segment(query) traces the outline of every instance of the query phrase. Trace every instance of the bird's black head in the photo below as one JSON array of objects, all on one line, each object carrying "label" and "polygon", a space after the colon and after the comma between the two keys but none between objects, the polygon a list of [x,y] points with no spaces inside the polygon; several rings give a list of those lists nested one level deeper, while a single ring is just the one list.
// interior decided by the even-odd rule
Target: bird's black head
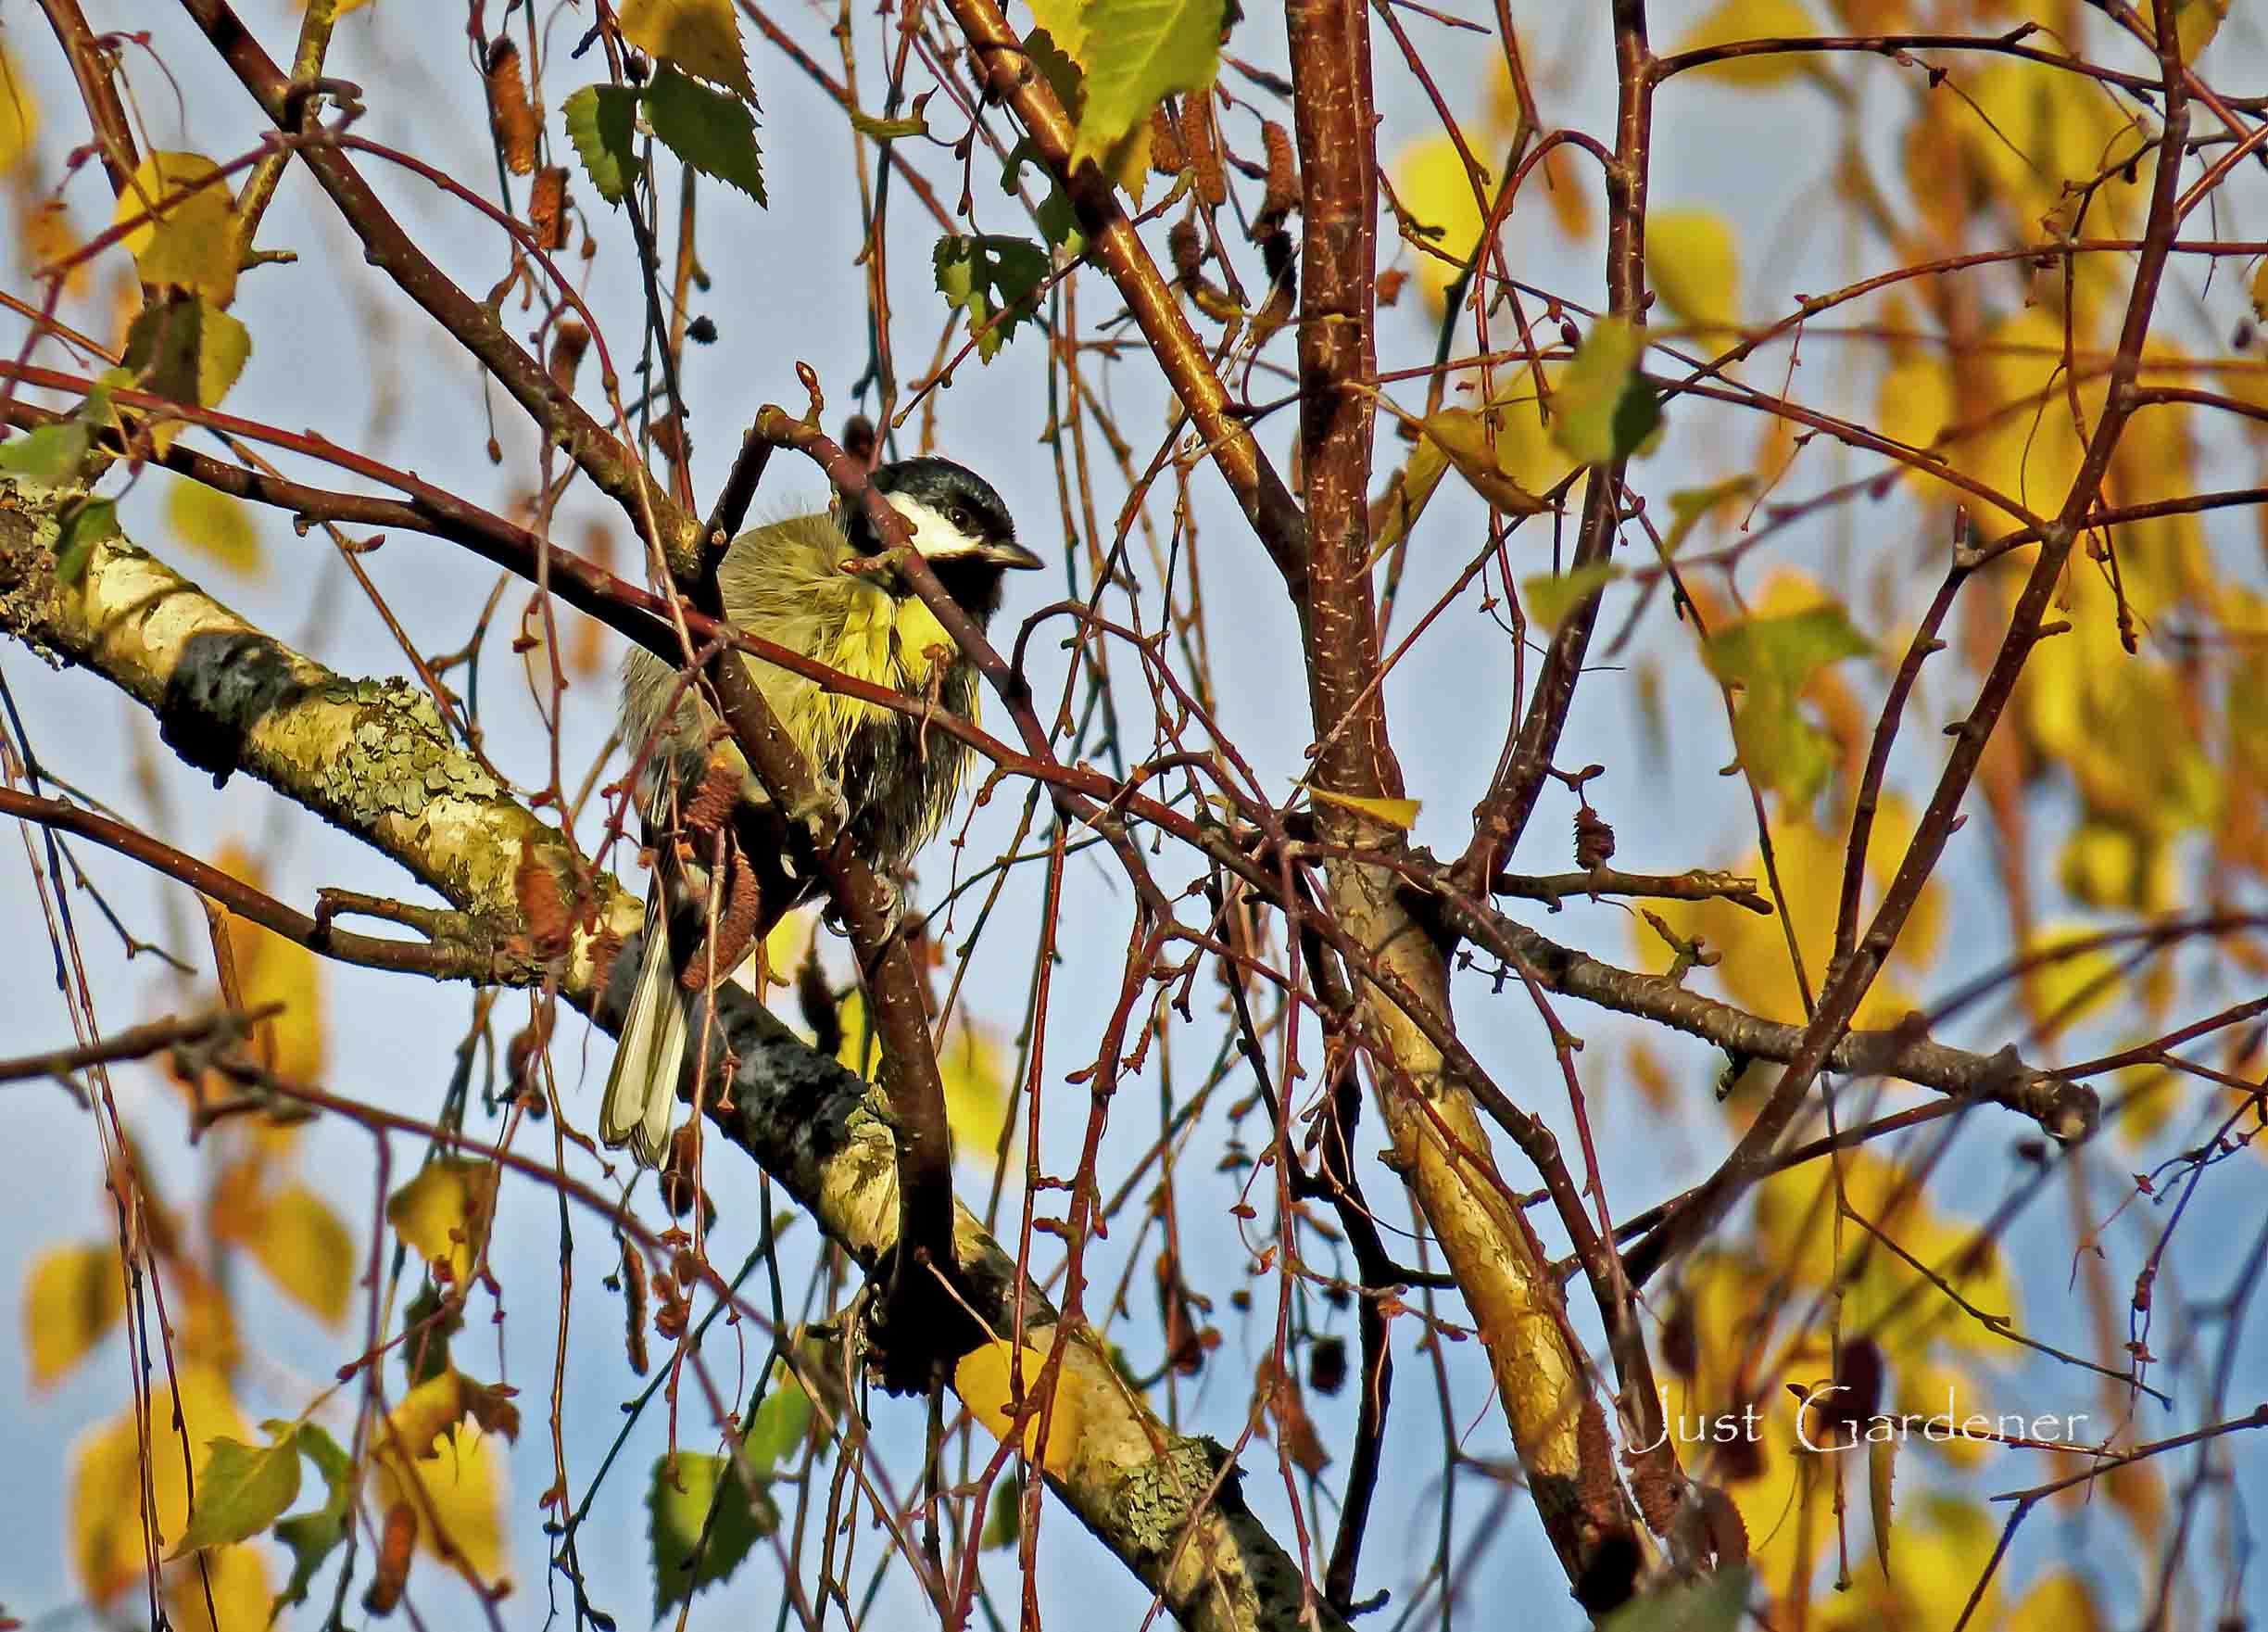
[{"label": "bird's black head", "polygon": [[[979,619],[989,615],[999,605],[1003,571],[1040,568],[1041,559],[1015,540],[1014,524],[1001,497],[988,482],[960,464],[941,458],[921,457],[881,465],[871,474],[870,482],[906,518],[914,545],[952,597]],[[845,532],[854,554],[877,554],[883,547],[863,512],[850,515]]]}]

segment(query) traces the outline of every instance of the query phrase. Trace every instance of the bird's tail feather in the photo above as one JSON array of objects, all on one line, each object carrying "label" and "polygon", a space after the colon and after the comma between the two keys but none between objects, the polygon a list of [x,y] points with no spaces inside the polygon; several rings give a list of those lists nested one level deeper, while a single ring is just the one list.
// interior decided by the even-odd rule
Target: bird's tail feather
[{"label": "bird's tail feather", "polygon": [[609,1146],[629,1145],[641,1164],[659,1168],[665,1155],[687,1042],[687,1021],[670,953],[670,938],[658,886],[649,904],[644,946],[636,986],[617,1047],[600,1110],[599,1132]]}]

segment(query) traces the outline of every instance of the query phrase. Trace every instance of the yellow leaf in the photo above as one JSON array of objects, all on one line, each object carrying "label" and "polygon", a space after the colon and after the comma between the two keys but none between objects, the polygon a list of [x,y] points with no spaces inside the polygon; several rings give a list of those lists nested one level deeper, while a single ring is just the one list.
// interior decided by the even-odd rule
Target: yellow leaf
[{"label": "yellow leaf", "polygon": [[[1047,6],[1035,13],[1041,24],[1025,41],[1028,59],[1040,70],[1076,124],[1085,126],[1088,99],[1084,29],[1077,16],[1070,16],[1071,33],[1054,33],[1049,27],[1050,16],[1063,19],[1071,8]],[[1147,113],[1098,152],[1084,134],[1074,156],[1074,166],[1090,159],[1140,207],[1146,186],[1153,146],[1153,133]]]},{"label": "yellow leaf", "polygon": [[2126,823],[2090,818],[2075,830],[2059,855],[2057,877],[2061,887],[2078,905],[2098,908],[2159,912],[2171,905],[2175,881],[2171,853],[2156,836]]},{"label": "yellow leaf", "polygon": [[[1989,1241],[1977,1243],[1974,1227],[1937,1210],[1903,1167],[1860,1151],[1842,1158],[1842,1192],[1850,1208],[1980,1309],[2014,1319],[2017,1296],[2001,1257]],[[1878,1248],[1842,1265],[1846,1328],[1873,1337],[1905,1379],[1934,1345],[1996,1352],[2002,1342],[1970,1316],[1954,1317],[1947,1299],[1925,1277],[1890,1251]],[[1823,1288],[1836,1283],[1833,1234],[1834,1175],[1814,1165],[1772,1175],[1758,1186],[1756,1238],[1771,1267],[1805,1285]],[[1945,1389],[1940,1388],[1917,1410],[1945,1411]],[[1846,1253],[1855,1252],[1856,1226],[1846,1226]]]},{"label": "yellow leaf", "polygon": [[1907,32],[1910,25],[1908,0],[1831,0],[1831,8],[1845,32],[1863,34],[1882,34]]},{"label": "yellow leaf", "polygon": [[1749,1257],[1705,1246],[1688,1264],[1681,1285],[1693,1331],[1694,1374],[1666,1373],[1668,1420],[1683,1435],[1700,1431],[1683,1424],[1709,1424],[1711,1444],[1690,1448],[1701,1470],[1732,1498],[1752,1541],[1754,1563],[1762,1581],[1787,1580],[1806,1543],[1817,1557],[1821,1534],[1832,1535],[1832,1526],[1819,1523],[1827,1513],[1833,1481],[1811,1476],[1821,1459],[1805,1452],[1796,1436],[1794,1400],[1765,1395],[1743,1371],[1759,1333],[1769,1330],[1776,1312],[1768,1274]]},{"label": "yellow leaf", "polygon": [[[251,348],[250,334],[244,324],[204,296],[177,290],[138,313],[129,327],[124,360],[135,387],[168,401],[216,407],[238,381]],[[167,447],[179,424],[160,418],[158,424],[167,427]]]},{"label": "yellow leaf", "polygon": [[[20,262],[27,275],[49,269],[76,253],[82,240],[63,200],[50,198],[27,205],[19,232]],[[66,295],[82,297],[93,284],[93,260],[80,260],[63,276]]]},{"label": "yellow leaf", "polygon": [[[323,988],[321,961],[309,948],[231,914],[228,930],[243,1003],[249,1008],[281,1003],[284,1009],[261,1027],[261,1048],[275,1074],[292,1082],[311,1082],[321,1079],[325,1067]],[[241,843],[233,839],[224,843],[217,862],[222,870],[257,888],[265,888],[265,870]]]},{"label": "yellow leaf", "polygon": [[324,1199],[305,1184],[291,1184],[269,1199],[262,1212],[262,1229],[251,1246],[256,1259],[286,1294],[334,1326],[347,1313],[357,1268],[355,1241],[351,1232]]},{"label": "yellow leaf", "polygon": [[[1884,435],[1917,449],[1931,451],[1953,415],[1955,400],[1951,373],[1942,361],[1919,351],[1892,367],[1884,377],[1878,395],[1876,424]],[[1930,477],[1909,465],[1907,477],[1917,482],[1930,481]]]},{"label": "yellow leaf", "polygon": [[[964,1355],[955,1366],[954,1386],[966,1407],[996,1439],[1006,1439],[1014,1418],[1013,1370],[1020,1365],[1022,1387],[1028,1392],[1036,1385],[1048,1358],[1047,1351],[1028,1345],[1015,1346],[995,1339]],[[1024,1423],[1023,1447],[1025,1454],[1059,1477],[1067,1471],[1084,1424],[1081,1391],[1068,1354],[1059,1374],[1044,1452],[1038,1446],[1041,1408],[1036,1405]]]},{"label": "yellow leaf", "polygon": [[[1522,368],[1489,405],[1487,411],[1496,427],[1496,458],[1499,467],[1525,491],[1539,495],[1552,490],[1578,468],[1578,462],[1558,447],[1553,436],[1554,423],[1546,420],[1539,405],[1535,373]],[[1544,370],[1547,402],[1564,382],[1566,368],[1557,364]]]},{"label": "yellow leaf", "polygon": [[784,916],[768,934],[764,942],[762,961],[768,986],[791,983],[813,938],[816,925],[815,913],[800,910]]},{"label": "yellow leaf", "polygon": [[196,153],[160,151],[147,155],[120,198],[113,218],[114,224],[140,221],[122,239],[145,284],[184,287],[224,308],[233,297],[241,256],[239,221],[226,179],[216,180],[177,198],[183,190],[215,175],[217,165]]},{"label": "yellow leaf", "polygon": [[[1799,0],[1721,0],[1679,42],[1679,52],[1751,40],[1812,36],[1820,32]],[[1721,82],[1752,88],[1776,86],[1798,75],[1805,58],[1799,53],[1776,53],[1733,58],[1695,70]]]},{"label": "yellow leaf", "polygon": [[1414,528],[1449,466],[1447,455],[1436,440],[1420,435],[1384,506],[1372,538],[1372,560],[1380,559]]},{"label": "yellow leaf", "polygon": [[185,1560],[167,1571],[166,1602],[175,1632],[257,1632],[270,1624],[273,1593],[259,1549],[246,1542],[206,1550],[198,1559]]},{"label": "yellow leaf", "polygon": [[1729,330],[1738,323],[1738,261],[1733,230],[1720,213],[1701,208],[1654,210],[1646,222],[1645,256],[1648,279],[1669,310],[1687,323],[1704,330]]},{"label": "yellow leaf", "polygon": [[1617,563],[1601,562],[1563,574],[1538,574],[1519,580],[1519,603],[1532,622],[1553,630],[1606,584],[1624,576],[1624,569]]},{"label": "yellow leaf", "polygon": [[2030,228],[2052,216],[2067,227],[2065,183],[2100,184],[2089,205],[2089,229],[2109,230],[2138,214],[2147,183],[2140,176],[2131,182],[2119,172],[2145,151],[2145,137],[2117,102],[2093,83],[2041,65],[2016,59],[1997,59],[1969,82],[1964,115],[1950,116],[1972,161],[2020,221]]},{"label": "yellow leaf", "polygon": [[242,1359],[242,1347],[236,1329],[233,1307],[225,1289],[186,1259],[176,1259],[167,1265],[169,1313],[174,1323],[174,1343],[177,1353],[227,1373]]},{"label": "yellow leaf", "polygon": [[[1959,1365],[1934,1360],[1921,1360],[1909,1355],[1897,1367],[1890,1409],[1912,1421],[1907,1439],[1955,1469],[1974,1470],[2000,1453],[1996,1446],[1955,1430],[1974,1416],[1984,1417],[1987,1427],[1996,1425],[1988,1396],[1971,1373]],[[1940,1309],[1944,1308],[1941,1295],[1925,1293]]]},{"label": "yellow leaf", "polygon": [[691,75],[722,85],[753,103],[757,97],[747,69],[737,17],[730,0],[627,0],[616,9],[621,33],[628,43]]},{"label": "yellow leaf", "polygon": [[[1894,1577],[1872,1572],[1855,1572],[1851,1593],[1839,1596],[1834,1616],[1813,1618],[1841,1632],[1874,1632],[1878,1628],[1948,1628],[1959,1623],[1972,1589],[1984,1583],[1969,1625],[1979,1627],[2007,1628],[2001,1586],[2009,1573],[1989,1568],[2001,1526],[2001,1514],[1980,1500],[1930,1492],[1917,1497],[1900,1519],[1897,1540],[1899,1566]],[[1831,1517],[1814,1529],[1815,1539],[1832,1545],[1837,1528]]]},{"label": "yellow leaf", "polygon": [[1420,141],[1403,151],[1392,167],[1393,191],[1408,218],[1403,228],[1428,247],[1413,248],[1418,275],[1432,313],[1440,315],[1448,287],[1471,257],[1485,219],[1470,176],[1452,139],[1444,133]]},{"label": "yellow leaf", "polygon": [[2169,1499],[2156,1465],[2148,1461],[2123,1462],[2105,1472],[2099,1482],[2146,1547],[2161,1533],[2167,1515]]},{"label": "yellow leaf", "polygon": [[1311,797],[1315,800],[1367,816],[1389,826],[1406,831],[1414,828],[1421,807],[1421,801],[1404,798],[1374,797],[1345,795],[1320,789],[1310,789]]},{"label": "yellow leaf", "polygon": [[1075,62],[1083,60],[1087,47],[1084,0],[1033,0],[1030,8],[1036,24],[1050,36],[1057,50]]},{"label": "yellow leaf", "polygon": [[440,1157],[428,1163],[419,1174],[389,1197],[385,1214],[406,1244],[425,1258],[437,1278],[463,1286],[485,1238],[493,1208],[497,1173],[493,1164],[461,1158]]},{"label": "yellow leaf", "polygon": [[965,1020],[957,1022],[939,1044],[937,1052],[948,1121],[957,1144],[977,1153],[990,1153],[998,1145],[1010,1098],[1009,1057],[989,1028]]},{"label": "yellow leaf", "polygon": [[847,1069],[863,1076],[870,1076],[878,1066],[880,1044],[864,1014],[863,995],[855,988],[843,995],[838,1006],[838,1020],[843,1038],[838,1051],[838,1061]]},{"label": "yellow leaf", "polygon": [[34,1259],[25,1283],[23,1314],[26,1350],[33,1386],[44,1387],[55,1383],[94,1347],[123,1314],[124,1299],[121,1268],[116,1249],[105,1245],[76,1245],[47,1249]]},{"label": "yellow leaf", "polygon": [[196,367],[197,400],[205,407],[216,407],[239,379],[251,348],[250,334],[242,323],[208,303],[202,316]]},{"label": "yellow leaf", "polygon": [[[1725,994],[1748,1010],[1799,1024],[1805,1015],[1780,920],[1746,912],[1724,901],[1688,903],[1663,901],[1654,910],[1682,937],[1700,936],[1723,957],[1720,965],[1693,977],[1722,987]],[[1845,853],[1845,835],[1783,816],[1774,829],[1775,857],[1792,929],[1815,991],[1832,947]],[[1916,1005],[1914,993],[1899,977],[1928,968],[1942,934],[1945,894],[1938,880],[1926,884],[1884,969],[1862,1002],[1855,1024],[1863,1030],[1896,1026]],[[1883,798],[1871,837],[1859,921],[1862,926],[1911,837],[1915,820],[1911,802],[1889,794]],[[1759,617],[1785,614],[1820,601],[1818,587],[1792,573],[1774,579],[1752,609]],[[1632,929],[1637,955],[1653,966],[1661,958],[1663,947],[1641,921]],[[1760,856],[1753,850],[1728,870],[1761,879],[1765,874]],[[1806,694],[1821,694],[1834,683],[1832,670],[1821,669]]]},{"label": "yellow leaf", "polygon": [[2230,0],[2174,0],[2175,24],[2180,53],[2185,61],[2193,63],[2211,42],[2228,13]]},{"label": "yellow leaf", "polygon": [[[1010,1094],[1008,1057],[989,1031],[965,1019],[956,1019],[935,1047],[948,1121],[957,1145],[988,1160],[996,1147]],[[837,1058],[845,1069],[870,1078],[879,1066],[880,1044],[868,1026],[862,995],[854,989],[841,998],[837,1010],[843,1039]]]},{"label": "yellow leaf", "polygon": [[388,1455],[419,1458],[432,1454],[441,1437],[458,1425],[464,1414],[464,1388],[462,1376],[451,1365],[414,1387],[397,1403],[386,1419],[389,1431],[381,1447]]},{"label": "yellow leaf", "polygon": [[[2149,1148],[2182,1107],[2183,1096],[2174,1079],[2160,1067],[2129,1068],[2115,1073],[2116,1126],[2122,1144],[2130,1151],[2141,1152]],[[2121,1038],[2122,1044],[2133,1048],[2144,1040],[2136,1035]]]},{"label": "yellow leaf", "polygon": [[1657,1050],[1642,1038],[1632,1036],[1629,1048],[1629,1074],[1649,1113],[1666,1119],[1674,1112],[1677,1098],[1676,1085],[1669,1069]]},{"label": "yellow leaf", "polygon": [[1136,122],[1102,158],[1101,166],[1113,183],[1128,196],[1138,209],[1141,206],[1150,171],[1153,142],[1153,131],[1146,118]]},{"label": "yellow leaf", "polygon": [[19,71],[12,54],[0,50],[0,175],[16,171],[32,149],[36,138],[40,108],[28,76]]},{"label": "yellow leaf", "polygon": [[170,484],[166,501],[166,522],[168,528],[233,571],[249,576],[258,575],[262,564],[259,537],[248,506],[241,500],[195,481],[177,479]]},{"label": "yellow leaf", "polygon": [[1465,408],[1442,409],[1421,423],[1427,438],[1437,444],[1468,482],[1491,504],[1515,516],[1547,512],[1551,506],[1518,483],[1508,459],[1518,450],[1500,436],[1492,446],[1488,429],[1480,414]]},{"label": "yellow leaf", "polygon": [[[67,1518],[67,1542],[87,1599],[99,1606],[145,1578],[142,1438],[132,1407],[123,1413],[81,1436],[72,1452]],[[175,1388],[168,1390],[161,1376],[154,1379],[147,1424],[150,1440],[148,1483],[160,1553],[185,1531],[189,1504],[189,1476],[184,1467],[182,1440],[187,1436],[190,1463],[202,1466],[215,1436],[248,1440],[250,1436],[223,1376],[216,1368],[193,1362],[177,1367]]]},{"label": "yellow leaf", "polygon": [[[1568,238],[1580,243],[1588,237],[1591,226],[1591,194],[1588,189],[1596,170],[1579,167],[1570,148],[1557,145],[1547,154],[1541,167],[1541,178],[1554,221]],[[1523,198],[1531,194],[1531,189],[1523,188]]]},{"label": "yellow leaf", "polygon": [[2067,924],[2040,927],[2023,948],[2023,955],[2047,959],[2027,970],[2022,980],[2027,1007],[2045,1035],[2052,1035],[2099,1009],[2123,993],[2118,962],[2110,949],[2100,947],[2058,955],[2058,949],[2091,939],[2098,932],[2085,926]]},{"label": "yellow leaf", "polygon": [[[2085,449],[2066,395],[2065,338],[2060,319],[2035,308],[1997,325],[1988,337],[1989,366],[1981,373],[1984,399],[1960,404],[1960,418],[1972,429],[1944,449],[1962,471],[2039,513],[2051,514],[2060,507],[2079,470]],[[2080,390],[2081,413],[2091,423],[2101,393]],[[1990,525],[2015,525],[2019,519],[2010,511],[1998,518],[1982,518]]]},{"label": "yellow leaf", "polygon": [[2090,1588],[2073,1571],[2058,1568],[2037,1580],[2019,1601],[2004,1624],[2009,1632],[2103,1632],[2106,1623]]},{"label": "yellow leaf", "polygon": [[378,1458],[372,1474],[373,1506],[383,1512],[399,1499],[408,1499],[420,1516],[419,1548],[444,1561],[460,1559],[485,1582],[492,1585],[504,1562],[505,1466],[493,1436],[468,1424],[460,1427],[429,1454],[406,1462],[397,1455]]}]

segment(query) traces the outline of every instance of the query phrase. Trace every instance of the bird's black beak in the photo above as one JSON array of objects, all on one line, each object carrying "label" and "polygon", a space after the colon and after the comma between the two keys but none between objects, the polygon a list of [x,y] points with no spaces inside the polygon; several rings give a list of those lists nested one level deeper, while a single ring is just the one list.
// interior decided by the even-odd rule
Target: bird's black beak
[{"label": "bird's black beak", "polygon": [[974,552],[976,558],[1005,569],[1036,570],[1045,566],[1044,561],[1032,550],[1011,539],[1005,541],[987,543]]}]

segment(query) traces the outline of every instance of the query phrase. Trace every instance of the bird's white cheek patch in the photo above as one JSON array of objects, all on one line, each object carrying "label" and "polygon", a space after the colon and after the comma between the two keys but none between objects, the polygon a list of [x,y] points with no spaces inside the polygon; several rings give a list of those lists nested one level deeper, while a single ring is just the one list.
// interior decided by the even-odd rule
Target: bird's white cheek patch
[{"label": "bird's white cheek patch", "polygon": [[919,500],[898,495],[888,495],[888,502],[906,519],[916,550],[926,557],[954,553],[967,549],[970,541],[934,508]]}]

